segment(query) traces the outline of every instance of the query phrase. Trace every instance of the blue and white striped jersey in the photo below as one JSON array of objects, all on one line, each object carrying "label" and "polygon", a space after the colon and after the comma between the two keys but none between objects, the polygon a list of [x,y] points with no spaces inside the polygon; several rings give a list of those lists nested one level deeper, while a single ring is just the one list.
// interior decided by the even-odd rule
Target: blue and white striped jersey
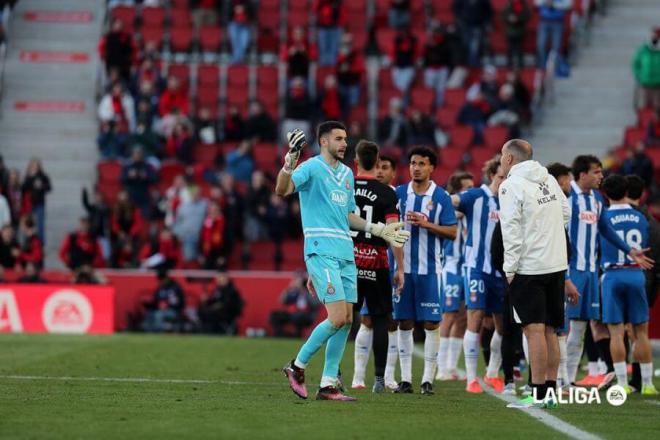
[{"label": "blue and white striped jersey", "polygon": [[491,242],[494,229],[499,219],[499,201],[487,185],[483,184],[478,188],[473,188],[458,194],[460,201],[457,209],[465,214],[468,232],[465,250],[465,263],[466,267],[475,269],[487,274],[494,274],[498,277],[502,276],[491,265]]},{"label": "blue and white striped jersey", "polygon": [[456,275],[461,275],[461,270],[464,263],[464,251],[467,235],[467,231],[465,217],[457,221],[457,234],[454,240],[443,239],[443,266],[444,270]]},{"label": "blue and white striped jersey", "polygon": [[[619,237],[623,239],[630,247],[637,249],[643,249],[648,245],[649,227],[648,222],[642,213],[634,209],[628,204],[621,204],[617,205],[613,205],[603,213],[604,221],[611,225]],[[604,269],[613,266],[630,265],[635,264],[630,258],[617,248],[608,240],[601,238],[602,255],[601,260],[601,264]]]},{"label": "blue and white striped jersey", "polygon": [[571,248],[571,256],[569,264],[569,270],[575,270],[591,272],[596,272],[598,265],[599,246],[598,233],[602,234],[618,248],[628,253],[631,249],[614,231],[603,215],[606,210],[602,195],[596,191],[583,192],[575,181],[571,181],[571,193],[568,199],[571,209],[571,220],[568,226],[568,232]]},{"label": "blue and white striped jersey", "polygon": [[[405,220],[408,212],[415,212],[424,214],[432,223],[449,226],[457,223],[450,196],[443,188],[432,182],[425,194],[419,195],[415,194],[412,182],[406,185],[397,186],[396,192],[399,202],[400,217]],[[411,232],[411,237],[404,246],[404,273],[425,275],[430,274],[440,274],[442,270],[442,238],[426,229],[405,222],[405,229]]]}]

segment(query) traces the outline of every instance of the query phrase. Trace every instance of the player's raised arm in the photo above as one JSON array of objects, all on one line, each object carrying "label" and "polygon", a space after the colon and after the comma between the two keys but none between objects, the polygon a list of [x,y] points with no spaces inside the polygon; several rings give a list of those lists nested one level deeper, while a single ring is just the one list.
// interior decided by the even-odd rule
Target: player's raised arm
[{"label": "player's raised arm", "polygon": [[294,192],[295,188],[296,188],[295,181],[292,176],[297,164],[302,150],[307,144],[304,132],[300,129],[296,129],[287,133],[287,137],[289,145],[289,150],[285,155],[283,167],[278,174],[276,182],[275,193],[281,196],[286,196]]}]

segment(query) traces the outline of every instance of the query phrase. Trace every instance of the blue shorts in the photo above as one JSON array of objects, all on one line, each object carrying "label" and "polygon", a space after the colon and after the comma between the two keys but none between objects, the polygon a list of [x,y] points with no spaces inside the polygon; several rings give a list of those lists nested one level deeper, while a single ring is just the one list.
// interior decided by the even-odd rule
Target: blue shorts
[{"label": "blue shorts", "polygon": [[345,301],[349,303],[357,303],[357,270],[354,262],[315,254],[306,257],[306,264],[308,273],[311,278],[318,297],[321,302],[325,304],[340,301]]},{"label": "blue shorts", "polygon": [[454,312],[458,312],[462,301],[464,301],[464,293],[463,276],[445,271],[442,272],[441,301],[443,313]]},{"label": "blue shorts", "polygon": [[503,311],[504,291],[504,280],[500,277],[493,275],[484,273],[475,269],[471,268],[467,270],[465,280],[465,299],[466,309],[471,310],[483,310],[488,314],[496,313],[501,315]]},{"label": "blue shorts", "polygon": [[405,274],[405,283],[400,295],[394,297],[394,309],[393,318],[396,320],[409,320],[438,322],[442,320],[440,301],[440,274],[418,275],[420,274]]},{"label": "blue shorts", "polygon": [[646,280],[644,273],[639,269],[613,269],[605,272],[602,277],[602,322],[606,324],[618,324],[622,323],[641,324],[649,320],[649,308],[647,300],[645,284]]},{"label": "blue shorts", "polygon": [[577,304],[566,303],[566,317],[570,320],[600,320],[600,294],[598,274],[596,272],[580,271],[574,269],[570,269],[569,274],[570,279],[575,285],[580,295]]}]

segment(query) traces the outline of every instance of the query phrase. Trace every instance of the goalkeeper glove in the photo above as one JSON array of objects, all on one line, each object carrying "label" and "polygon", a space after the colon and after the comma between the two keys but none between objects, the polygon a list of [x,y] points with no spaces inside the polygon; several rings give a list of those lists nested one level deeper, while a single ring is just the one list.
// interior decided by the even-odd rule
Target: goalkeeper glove
[{"label": "goalkeeper glove", "polygon": [[295,168],[299,159],[302,150],[307,144],[304,132],[300,129],[295,129],[287,133],[287,138],[289,146],[289,150],[285,156],[283,170],[286,174],[291,174]]},{"label": "goalkeeper glove", "polygon": [[410,237],[410,232],[402,229],[405,223],[399,222],[384,224],[380,222],[375,224],[369,223],[368,222],[365,231],[383,239],[391,246],[399,248],[403,247],[406,242]]}]

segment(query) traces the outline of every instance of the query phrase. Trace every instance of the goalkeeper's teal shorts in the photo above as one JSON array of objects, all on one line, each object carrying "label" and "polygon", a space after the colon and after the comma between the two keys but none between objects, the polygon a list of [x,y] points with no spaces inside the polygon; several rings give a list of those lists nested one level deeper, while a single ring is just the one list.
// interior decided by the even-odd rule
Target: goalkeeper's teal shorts
[{"label": "goalkeeper's teal shorts", "polygon": [[345,301],[349,303],[357,303],[357,270],[354,262],[315,254],[311,254],[306,257],[306,264],[308,273],[311,278],[318,297],[321,302],[325,304],[340,301]]}]

